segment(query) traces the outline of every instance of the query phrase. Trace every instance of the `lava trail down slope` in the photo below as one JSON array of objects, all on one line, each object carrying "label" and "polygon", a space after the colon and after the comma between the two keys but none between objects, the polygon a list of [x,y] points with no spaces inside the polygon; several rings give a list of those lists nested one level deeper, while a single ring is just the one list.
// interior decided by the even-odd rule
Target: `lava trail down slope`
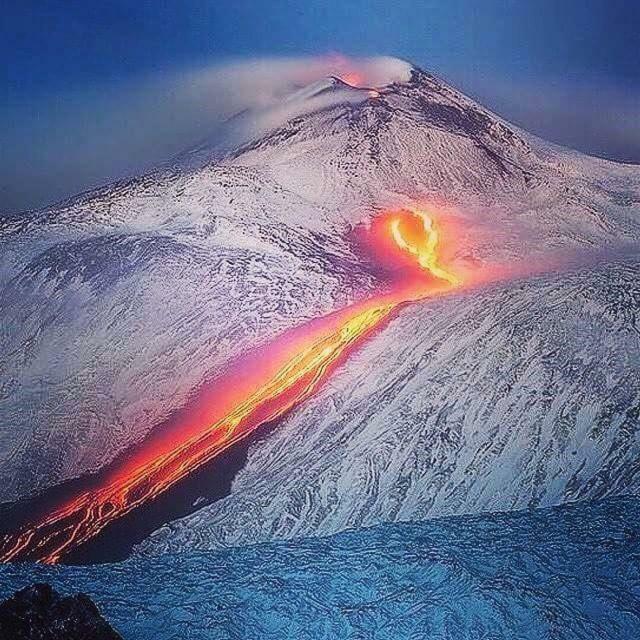
[{"label": "lava trail down slope", "polygon": [[432,217],[421,209],[414,208],[384,215],[383,223],[397,252],[415,257],[423,275],[410,286],[397,286],[391,291],[312,323],[276,340],[266,348],[267,364],[261,364],[266,350],[261,350],[258,357],[246,359],[242,366],[253,374],[229,402],[228,390],[233,388],[235,372],[220,381],[221,394],[207,402],[206,412],[196,414],[176,432],[159,439],[152,439],[114,469],[102,485],[83,492],[66,502],[51,509],[46,515],[4,539],[0,551],[1,561],[34,560],[46,563],[57,563],[71,550],[93,538],[113,521],[154,498],[264,424],[275,420],[306,399],[343,359],[400,305],[460,285],[460,279],[439,265],[437,253],[439,236]]}]

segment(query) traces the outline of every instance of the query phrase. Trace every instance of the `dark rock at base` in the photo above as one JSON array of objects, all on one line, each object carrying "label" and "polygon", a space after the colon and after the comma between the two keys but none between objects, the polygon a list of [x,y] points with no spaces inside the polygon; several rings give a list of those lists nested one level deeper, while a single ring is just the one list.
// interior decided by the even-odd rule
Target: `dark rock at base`
[{"label": "dark rock at base", "polygon": [[82,594],[66,597],[62,597],[47,584],[40,583],[23,589],[17,592],[10,598],[0,604],[0,640],[122,640],[121,636],[113,630],[101,615],[98,609],[88,596]]}]

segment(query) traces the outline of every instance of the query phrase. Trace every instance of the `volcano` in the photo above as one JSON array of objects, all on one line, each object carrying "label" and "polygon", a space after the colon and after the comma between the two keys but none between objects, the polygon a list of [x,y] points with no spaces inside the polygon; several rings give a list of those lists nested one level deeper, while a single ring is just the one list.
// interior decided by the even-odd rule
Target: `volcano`
[{"label": "volcano", "polygon": [[[554,506],[639,493],[640,410],[640,168],[587,157],[546,143],[516,128],[429,73],[397,61],[392,82],[346,74],[299,87],[277,105],[235,117],[224,131],[149,173],[96,189],[44,210],[0,218],[1,362],[0,501],[14,504],[133,459],[172,417],[217,381],[252,377],[246,354],[257,352],[270,367],[270,345],[302,327],[416,283],[405,265],[416,262],[448,286],[436,296],[411,296],[384,318],[349,357],[340,358],[325,381],[284,411],[264,414],[279,421],[269,435],[252,444],[227,496],[164,525],[135,548],[139,556],[326,535],[393,522]],[[437,230],[438,255],[416,246],[419,234]],[[387,224],[391,213],[414,212],[414,219]],[[385,241],[403,250],[389,258]]]}]

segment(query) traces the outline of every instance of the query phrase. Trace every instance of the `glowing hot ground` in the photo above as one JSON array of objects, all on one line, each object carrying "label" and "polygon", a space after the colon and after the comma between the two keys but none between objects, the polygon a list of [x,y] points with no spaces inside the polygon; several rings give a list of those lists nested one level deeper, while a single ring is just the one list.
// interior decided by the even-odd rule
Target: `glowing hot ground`
[{"label": "glowing hot ground", "polygon": [[[256,362],[242,362],[243,368],[257,367],[257,372],[249,383],[239,384],[234,393],[226,393],[233,387],[234,373],[220,380],[220,388],[226,391],[209,400],[204,409],[187,418],[174,431],[162,438],[151,439],[109,473],[102,485],[82,492],[66,502],[56,505],[45,515],[3,539],[0,548],[0,561],[30,560],[55,564],[73,549],[93,538],[112,522],[156,497],[251,433],[262,424],[275,420],[305,400],[345,357],[399,306],[407,302],[425,297],[459,284],[459,279],[439,265],[437,253],[439,236],[432,218],[423,210],[413,209],[384,216],[383,223],[396,251],[414,258],[426,275],[418,285],[403,286],[367,302],[354,305],[291,333],[263,349],[255,356]],[[266,366],[257,364],[269,353]]]}]

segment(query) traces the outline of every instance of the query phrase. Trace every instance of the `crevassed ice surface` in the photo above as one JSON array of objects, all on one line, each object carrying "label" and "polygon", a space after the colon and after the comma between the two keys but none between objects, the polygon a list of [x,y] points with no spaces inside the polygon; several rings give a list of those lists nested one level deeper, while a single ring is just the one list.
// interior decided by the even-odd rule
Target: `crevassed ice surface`
[{"label": "crevassed ice surface", "polygon": [[109,622],[126,638],[164,640],[191,638],[207,640],[256,639],[328,640],[353,638],[454,640],[519,639],[594,640],[631,640],[640,629],[640,573],[638,564],[640,504],[637,498],[618,498],[551,509],[439,519],[420,523],[383,525],[328,537],[266,544],[216,552],[185,553],[154,558],[140,558],[113,565],[48,568],[25,565],[0,566],[0,598],[36,580],[51,582],[61,593],[86,592],[93,598]]}]

